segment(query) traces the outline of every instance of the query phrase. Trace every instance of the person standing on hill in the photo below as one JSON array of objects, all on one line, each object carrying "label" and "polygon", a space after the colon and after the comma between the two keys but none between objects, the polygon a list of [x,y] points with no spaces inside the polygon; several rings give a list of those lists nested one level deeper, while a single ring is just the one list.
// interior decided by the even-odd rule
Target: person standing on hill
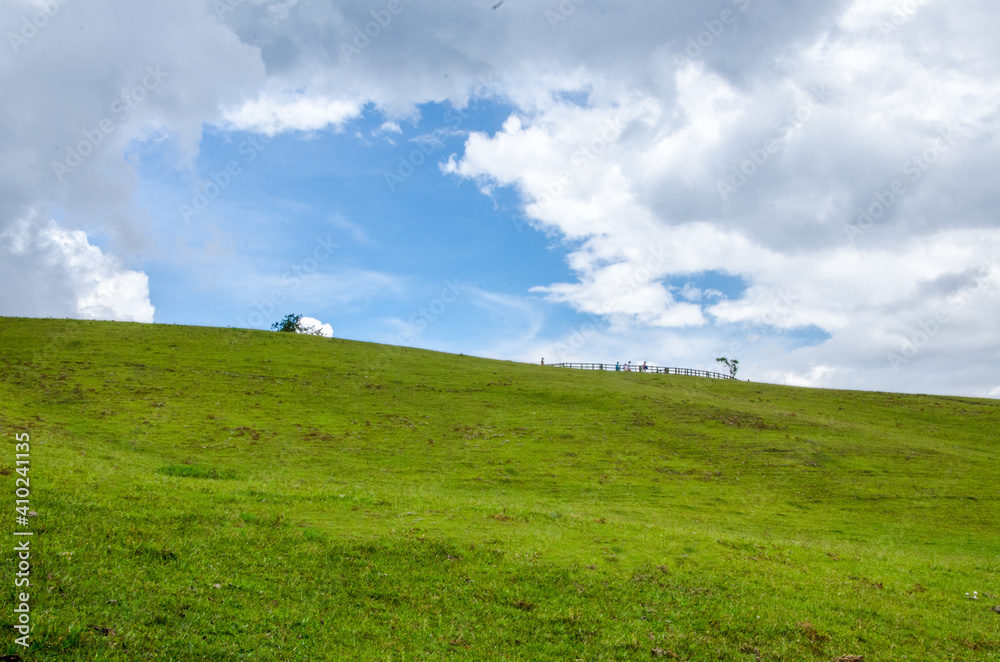
[{"label": "person standing on hill", "polygon": [[541,364],[542,366],[546,365],[544,363],[544,357],[543,356],[541,360]]},{"label": "person standing on hill", "polygon": [[616,362],[615,370],[620,372],[621,368],[620,362]]}]

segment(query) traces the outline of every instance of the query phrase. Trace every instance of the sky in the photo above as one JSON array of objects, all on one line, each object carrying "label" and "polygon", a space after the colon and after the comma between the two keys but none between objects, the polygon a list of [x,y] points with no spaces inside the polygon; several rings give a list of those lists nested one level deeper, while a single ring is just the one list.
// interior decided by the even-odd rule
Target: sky
[{"label": "sky", "polygon": [[740,360],[740,378],[788,385],[1000,397],[1000,209],[998,121],[1000,102],[1000,18],[988,0],[670,0],[172,0],[169,4],[113,0],[4,0],[0,16],[0,315],[114,320],[264,329],[292,312],[337,337],[524,362],[626,362],[719,370],[718,356]]}]

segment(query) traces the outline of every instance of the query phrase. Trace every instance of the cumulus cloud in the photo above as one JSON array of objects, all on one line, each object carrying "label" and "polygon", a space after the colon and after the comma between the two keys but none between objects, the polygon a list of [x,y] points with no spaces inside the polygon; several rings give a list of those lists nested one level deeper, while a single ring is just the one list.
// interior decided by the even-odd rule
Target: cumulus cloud
[{"label": "cumulus cloud", "polygon": [[[763,360],[766,354],[746,337],[816,328],[819,345],[767,357],[767,378],[791,384],[852,385],[879,383],[908,389],[921,380],[925,388],[970,377],[963,364],[935,363],[936,377],[913,381],[914,372],[925,375],[934,354],[993,356],[989,340],[977,331],[982,324],[1000,324],[1000,312],[989,289],[949,318],[948,324],[919,348],[922,324],[947,307],[970,273],[1000,253],[1000,229],[982,203],[997,204],[997,192],[983,179],[985,151],[996,156],[996,119],[1000,103],[995,45],[986,44],[987,26],[973,27],[967,17],[981,9],[976,2],[922,6],[919,15],[897,16],[894,4],[862,2],[797,13],[799,28],[792,37],[777,25],[771,34],[788,48],[771,71],[759,68],[771,47],[737,65],[747,41],[735,34],[742,25],[755,43],[762,33],[751,26],[764,16],[760,8],[732,15],[717,29],[712,11],[686,48],[664,39],[658,57],[635,59],[635,73],[610,79],[604,66],[583,73],[589,104],[542,101],[515,115],[495,135],[474,134],[445,170],[485,186],[508,186],[519,192],[525,215],[537,225],[562,236],[572,248],[569,263],[579,280],[536,288],[550,298],[632,330],[715,325],[704,333],[722,343],[725,329],[737,329],[727,350]],[[668,280],[711,272],[737,275],[750,285],[738,297],[710,303],[669,289]],[[654,90],[647,78],[658,70],[673,83],[672,90]],[[948,57],[946,43],[969,38],[959,57]],[[620,131],[600,133],[607,122],[620,125]],[[977,389],[985,394],[993,378],[986,376]],[[928,47],[914,51],[920,37]]]},{"label": "cumulus cloud", "polygon": [[324,323],[314,317],[303,316],[300,320],[300,324],[304,330],[304,332],[329,338],[333,338],[333,329],[332,324]]},{"label": "cumulus cloud", "polygon": [[308,97],[297,95],[286,95],[284,99],[265,96],[246,102],[241,106],[226,113],[224,121],[229,128],[250,131],[271,136],[286,131],[312,131],[342,125],[346,120],[359,116],[361,109],[357,104],[338,100]]},{"label": "cumulus cloud", "polygon": [[0,251],[6,258],[0,262],[0,278],[3,282],[24,284],[15,288],[5,287],[0,293],[0,308],[8,315],[73,317],[96,319],[153,322],[155,310],[149,299],[149,283],[145,273],[124,269],[119,259],[90,244],[84,232],[66,230],[53,221],[38,223],[28,216],[0,232]]},{"label": "cumulus cloud", "polygon": [[[140,250],[145,244],[146,212],[135,205],[132,196],[138,180],[132,165],[123,158],[126,146],[166,135],[184,160],[197,153],[204,122],[220,120],[220,104],[247,97],[247,90],[257,90],[265,71],[253,47],[243,43],[209,13],[210,3],[182,0],[169,6],[141,6],[123,2],[71,3],[6,3],[0,14],[5,53],[0,61],[0,86],[9,102],[0,105],[0,231],[6,239],[0,247],[0,262],[12,277],[4,281],[22,284],[5,292],[3,314],[30,314],[152,321],[153,315],[145,275],[122,269],[114,254]],[[90,244],[94,232],[108,239],[103,251]],[[57,219],[58,226],[25,219]]]}]

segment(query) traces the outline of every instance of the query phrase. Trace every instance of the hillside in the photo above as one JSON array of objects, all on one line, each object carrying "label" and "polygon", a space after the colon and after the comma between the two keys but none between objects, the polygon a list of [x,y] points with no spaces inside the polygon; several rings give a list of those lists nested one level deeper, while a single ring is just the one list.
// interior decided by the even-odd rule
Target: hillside
[{"label": "hillside", "polygon": [[[676,376],[576,371],[305,336],[215,328],[0,318],[0,432],[4,441],[0,481],[14,506],[15,435],[30,434],[31,582],[31,652],[14,643],[14,573],[5,573],[0,652],[32,660],[347,660],[632,660],[827,660],[858,654],[866,660],[989,660],[1000,654],[1000,581],[999,402],[964,398],[818,390]],[[12,507],[6,510],[6,531],[22,531]],[[6,568],[15,568],[13,546],[7,544]]]}]

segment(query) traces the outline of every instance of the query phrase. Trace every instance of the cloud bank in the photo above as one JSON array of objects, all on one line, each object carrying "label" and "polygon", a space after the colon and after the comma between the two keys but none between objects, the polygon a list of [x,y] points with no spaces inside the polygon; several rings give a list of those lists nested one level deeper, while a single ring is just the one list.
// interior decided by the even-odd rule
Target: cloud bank
[{"label": "cloud bank", "polygon": [[[463,149],[440,163],[447,176],[476,182],[487,194],[502,187],[515,192],[525,219],[566,246],[572,280],[538,284],[530,294],[589,316],[594,329],[579,343],[579,328],[560,339],[527,339],[523,357],[558,351],[568,360],[604,360],[655,345],[661,362],[690,353],[736,355],[756,377],[791,384],[995,394],[1000,293],[997,168],[1000,95],[1000,19],[986,0],[849,0],[808,4],[788,0],[638,1],[490,2],[183,0],[161,7],[97,0],[89,3],[10,2],[0,13],[8,48],[0,62],[0,89],[18,93],[0,107],[0,259],[8,273],[32,286],[4,294],[0,312],[150,320],[153,311],[144,274],[115,260],[144,243],[146,216],[131,203],[138,176],[123,156],[129,146],[168,136],[178,172],[190,166],[206,125],[265,134],[335,131],[373,107],[383,114],[390,134],[432,102],[462,108],[485,90],[512,109],[499,131],[469,134]],[[744,283],[737,291],[695,297],[717,276]],[[96,249],[88,237],[107,236],[108,250]]]}]

